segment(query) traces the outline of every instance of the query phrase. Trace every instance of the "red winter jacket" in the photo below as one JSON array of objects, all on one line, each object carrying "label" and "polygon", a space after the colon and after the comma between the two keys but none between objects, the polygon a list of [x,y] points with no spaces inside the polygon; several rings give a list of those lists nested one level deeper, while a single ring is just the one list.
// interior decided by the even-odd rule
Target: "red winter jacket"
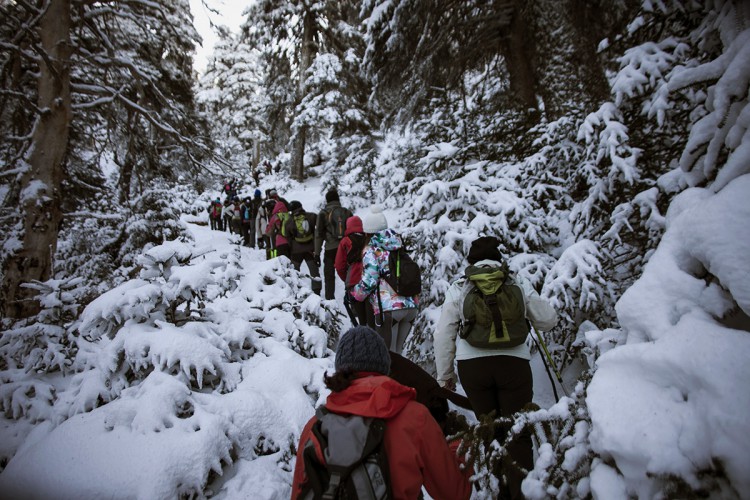
[{"label": "red winter jacket", "polygon": [[[471,486],[468,480],[470,473],[460,471],[456,457],[447,444],[440,428],[425,406],[414,401],[416,391],[399,383],[387,376],[371,373],[361,373],[362,377],[354,380],[350,386],[341,392],[331,393],[327,399],[326,406],[329,411],[341,414],[350,414],[386,419],[384,442],[390,470],[392,490],[395,499],[417,499],[423,485],[430,496],[437,500],[456,500],[469,499],[471,492]],[[292,500],[298,498],[307,479],[304,468],[303,449],[312,434],[311,428],[317,420],[314,416],[303,429],[298,448],[292,487]]]},{"label": "red winter jacket", "polygon": [[[338,275],[345,283],[346,288],[356,285],[360,281],[363,269],[361,260],[352,264],[350,269],[347,260],[348,254],[352,247],[352,242],[349,236],[354,233],[364,233],[361,218],[357,216],[352,216],[347,219],[346,224],[345,236],[339,244],[336,255],[334,265]],[[347,271],[349,271],[349,279],[347,283]]]},{"label": "red winter jacket", "polygon": [[288,240],[281,235],[281,220],[277,214],[280,212],[288,212],[287,206],[281,201],[277,201],[272,213],[266,232],[269,237],[275,238],[273,247],[277,248],[282,245],[289,244]]}]

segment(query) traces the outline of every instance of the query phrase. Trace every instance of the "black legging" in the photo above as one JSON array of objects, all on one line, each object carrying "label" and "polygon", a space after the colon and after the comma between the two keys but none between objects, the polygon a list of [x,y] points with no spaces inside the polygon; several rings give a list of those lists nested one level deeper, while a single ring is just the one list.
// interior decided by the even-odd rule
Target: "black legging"
[{"label": "black legging", "polygon": [[[529,361],[518,357],[501,355],[459,360],[457,364],[460,381],[471,403],[476,415],[488,414],[495,410],[497,416],[510,417],[532,401],[533,393],[533,379]],[[524,431],[506,448],[517,465],[529,471],[533,468],[533,451],[530,431]],[[521,483],[525,475],[514,466],[506,467],[510,497],[514,499],[523,497],[521,490]],[[501,444],[511,426],[504,426],[495,436]]]},{"label": "black legging", "polygon": [[333,249],[324,251],[323,274],[325,285],[325,300],[333,300],[335,297],[336,274],[335,269],[335,260],[337,252],[337,248],[335,246]]}]

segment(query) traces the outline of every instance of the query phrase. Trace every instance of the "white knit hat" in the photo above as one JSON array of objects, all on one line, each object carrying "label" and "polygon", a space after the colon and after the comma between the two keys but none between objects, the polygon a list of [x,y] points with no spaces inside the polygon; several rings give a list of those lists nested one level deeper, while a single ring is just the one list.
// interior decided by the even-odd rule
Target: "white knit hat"
[{"label": "white knit hat", "polygon": [[383,207],[380,205],[374,205],[370,208],[371,212],[367,214],[362,218],[363,232],[373,234],[388,228],[388,223],[384,214],[383,213]]}]

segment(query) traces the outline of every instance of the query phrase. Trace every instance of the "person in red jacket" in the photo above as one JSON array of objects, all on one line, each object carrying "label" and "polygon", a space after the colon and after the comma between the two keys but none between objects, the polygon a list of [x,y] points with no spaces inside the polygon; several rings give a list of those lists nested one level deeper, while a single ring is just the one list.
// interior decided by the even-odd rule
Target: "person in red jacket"
[{"label": "person in red jacket", "polygon": [[280,212],[288,212],[288,208],[284,201],[277,201],[268,224],[266,232],[267,236],[269,236],[273,248],[271,258],[283,255],[290,257],[291,255],[289,242],[281,233],[282,221],[279,215]]},{"label": "person in red jacket", "polygon": [[334,266],[338,275],[345,284],[345,294],[344,298],[345,306],[350,307],[357,319],[358,324],[365,325],[375,328],[375,317],[366,301],[360,302],[354,299],[349,290],[361,280],[362,272],[362,256],[363,250],[368,240],[364,232],[361,218],[357,216],[350,216],[346,222],[345,236],[338,245]]},{"label": "person in red jacket", "polygon": [[[400,384],[388,376],[391,363],[389,352],[381,336],[368,326],[358,326],[347,331],[341,338],[336,350],[335,373],[325,377],[326,384],[333,392],[328,396],[325,407],[331,413],[385,419],[386,425],[383,441],[388,461],[392,494],[394,499],[417,499],[423,486],[431,497],[437,500],[455,500],[468,499],[471,493],[470,472],[460,470],[458,459],[447,443],[439,426],[426,407],[415,401],[416,390]],[[306,473],[303,453],[308,442],[312,440],[312,428],[318,419],[314,415],[303,429],[297,451],[291,496],[292,500],[300,499],[310,479]],[[318,460],[325,460],[319,453]]]}]

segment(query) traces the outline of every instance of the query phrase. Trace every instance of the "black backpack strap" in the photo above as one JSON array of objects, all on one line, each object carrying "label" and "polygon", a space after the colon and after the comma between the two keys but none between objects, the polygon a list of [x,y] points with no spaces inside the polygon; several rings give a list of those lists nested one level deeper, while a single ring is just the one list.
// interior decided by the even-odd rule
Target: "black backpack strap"
[{"label": "black backpack strap", "polygon": [[384,323],[384,314],[382,302],[380,294],[380,278],[378,278],[378,283],[376,291],[378,301],[379,311],[380,324],[375,326],[382,326]]},{"label": "black backpack strap", "polygon": [[489,309],[491,314],[493,323],[495,326],[496,336],[501,336],[503,331],[503,327],[502,316],[498,303],[498,293],[487,296],[484,296],[484,302]]}]

